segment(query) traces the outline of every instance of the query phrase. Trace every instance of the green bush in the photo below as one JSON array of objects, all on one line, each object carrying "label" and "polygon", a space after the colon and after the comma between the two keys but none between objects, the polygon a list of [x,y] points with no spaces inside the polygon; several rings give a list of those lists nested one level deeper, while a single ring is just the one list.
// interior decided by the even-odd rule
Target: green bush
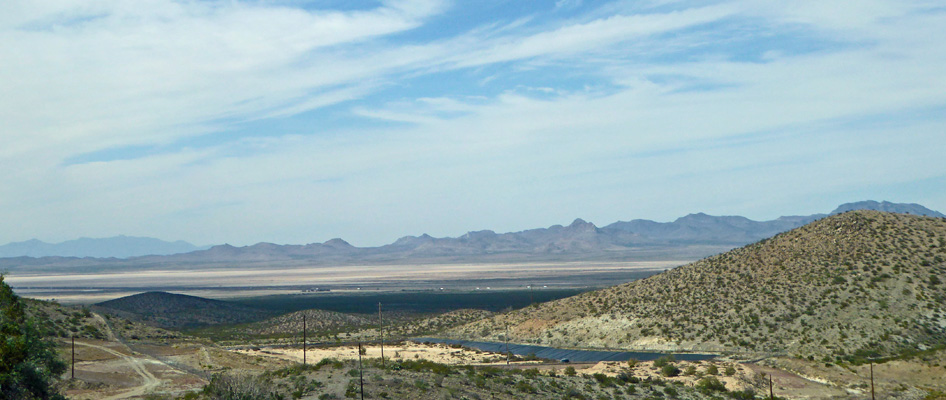
[{"label": "green bush", "polygon": [[274,384],[269,380],[261,376],[253,377],[243,376],[239,376],[228,374],[218,374],[211,377],[210,382],[203,388],[202,393],[206,398],[213,400],[283,400],[284,398],[276,389]]},{"label": "green bush", "polygon": [[680,375],[681,371],[680,369],[675,366],[671,364],[666,364],[668,365],[664,365],[661,369],[661,375],[668,377],[675,377]]},{"label": "green bush", "polygon": [[697,382],[695,386],[699,391],[703,393],[718,392],[724,392],[727,390],[724,383],[715,377],[703,377]]},{"label": "green bush", "polygon": [[525,393],[537,393],[537,389],[534,386],[523,380],[519,380],[515,385],[515,388],[519,391]]},{"label": "green bush", "polygon": [[27,319],[20,299],[4,281],[4,276],[0,273],[0,399],[65,399],[52,386],[52,381],[66,369],[65,364],[56,357],[53,343],[42,338],[32,322]]},{"label": "green bush", "polygon": [[654,361],[654,366],[658,368],[662,368],[669,364],[674,362],[676,361],[674,356],[672,355],[666,355],[668,356],[663,356]]}]

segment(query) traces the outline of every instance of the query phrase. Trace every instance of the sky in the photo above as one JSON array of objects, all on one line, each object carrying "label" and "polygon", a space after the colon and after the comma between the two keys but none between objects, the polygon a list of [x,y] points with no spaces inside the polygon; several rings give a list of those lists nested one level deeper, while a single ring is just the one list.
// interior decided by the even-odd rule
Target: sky
[{"label": "sky", "polygon": [[477,0],[341,0],[178,1],[160,0],[6,0],[0,8],[0,243],[36,238],[50,242],[125,234],[205,244],[312,243],[340,237],[357,246],[382,245],[406,235],[456,236],[483,229],[506,232],[567,223],[578,217],[601,225],[638,218],[669,221],[693,212],[746,216],[755,220],[829,212],[841,203],[870,199],[917,203],[946,212],[946,8],[941,1],[877,0],[709,1]]}]

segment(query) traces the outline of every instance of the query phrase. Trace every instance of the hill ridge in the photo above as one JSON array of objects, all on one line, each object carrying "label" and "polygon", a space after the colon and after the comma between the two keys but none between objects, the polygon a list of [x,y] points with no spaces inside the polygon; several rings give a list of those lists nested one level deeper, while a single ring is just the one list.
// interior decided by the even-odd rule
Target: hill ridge
[{"label": "hill ridge", "polygon": [[946,219],[868,211],[854,211],[823,219],[797,229],[641,280],[548,303],[470,324],[452,332],[456,336],[497,340],[508,323],[510,340],[559,346],[576,346],[658,350],[726,351],[777,353],[816,357],[853,357],[885,355],[946,344],[946,286],[940,277],[946,276]]}]

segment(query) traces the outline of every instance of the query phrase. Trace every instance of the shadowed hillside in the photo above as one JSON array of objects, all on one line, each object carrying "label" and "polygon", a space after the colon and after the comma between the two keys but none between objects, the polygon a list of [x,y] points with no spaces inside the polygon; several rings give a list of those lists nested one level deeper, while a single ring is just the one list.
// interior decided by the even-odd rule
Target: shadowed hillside
[{"label": "shadowed hillside", "polygon": [[103,312],[165,328],[177,329],[219,324],[235,324],[256,321],[272,316],[274,312],[249,307],[233,303],[192,296],[167,293],[163,292],[147,292],[95,304],[95,308]]},{"label": "shadowed hillside", "polygon": [[561,346],[612,347],[634,349],[667,349],[757,352],[833,358],[888,355],[946,344],[946,242],[946,219],[867,211],[855,211],[829,217],[760,242],[665,272],[650,278],[524,309],[467,325],[453,332],[459,336],[499,340],[507,323],[511,340]]}]

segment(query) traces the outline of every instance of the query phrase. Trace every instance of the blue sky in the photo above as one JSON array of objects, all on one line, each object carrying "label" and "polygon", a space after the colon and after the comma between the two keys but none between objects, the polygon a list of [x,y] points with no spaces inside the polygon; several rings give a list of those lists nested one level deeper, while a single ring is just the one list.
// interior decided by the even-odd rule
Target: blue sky
[{"label": "blue sky", "polygon": [[471,230],[513,231],[585,219],[601,225],[637,217],[666,221],[694,212],[764,218],[829,211],[841,203],[867,199],[914,202],[946,212],[946,47],[943,43],[946,9],[936,1],[859,0],[855,1],[510,1],[395,0],[391,1],[23,1],[0,3],[0,168],[1,243],[37,238],[49,241],[128,234],[204,244],[309,243],[341,237],[359,246],[386,244],[403,235],[457,236]]}]

